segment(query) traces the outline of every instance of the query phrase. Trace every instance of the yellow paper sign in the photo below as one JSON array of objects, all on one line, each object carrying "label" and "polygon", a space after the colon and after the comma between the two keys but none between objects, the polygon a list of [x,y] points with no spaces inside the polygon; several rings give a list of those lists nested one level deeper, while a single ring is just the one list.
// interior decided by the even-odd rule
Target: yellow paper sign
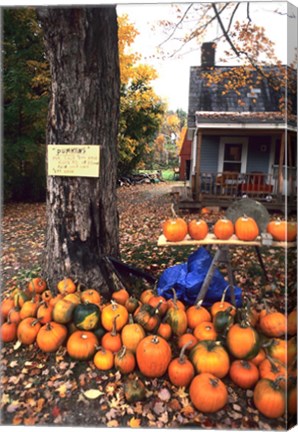
[{"label": "yellow paper sign", "polygon": [[88,177],[99,177],[100,155],[100,145],[70,145],[67,144],[63,145],[48,145],[48,176],[65,176]]}]

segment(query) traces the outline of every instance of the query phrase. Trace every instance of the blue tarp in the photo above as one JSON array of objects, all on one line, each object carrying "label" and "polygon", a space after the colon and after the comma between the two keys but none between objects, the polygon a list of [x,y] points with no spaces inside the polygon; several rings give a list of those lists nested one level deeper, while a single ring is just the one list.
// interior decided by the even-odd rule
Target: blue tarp
[{"label": "blue tarp", "polygon": [[[202,247],[189,256],[188,261],[185,263],[175,265],[166,269],[161,275],[158,282],[157,289],[158,295],[161,295],[168,299],[173,297],[173,293],[171,289],[174,288],[177,294],[177,298],[188,305],[194,304],[212,261],[212,255],[204,248]],[[210,306],[215,302],[220,300],[224,290],[228,284],[218,269],[216,269],[213,276],[203,303],[204,306]],[[236,301],[236,306],[240,307],[242,303],[242,293],[240,288],[234,285],[234,289]],[[228,288],[225,299],[231,301],[230,293]]]}]

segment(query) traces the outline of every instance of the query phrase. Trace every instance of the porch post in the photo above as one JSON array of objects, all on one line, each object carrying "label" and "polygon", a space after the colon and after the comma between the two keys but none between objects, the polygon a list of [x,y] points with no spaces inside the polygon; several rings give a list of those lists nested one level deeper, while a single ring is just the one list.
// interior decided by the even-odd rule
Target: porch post
[{"label": "porch post", "polygon": [[197,133],[197,147],[196,158],[195,179],[195,201],[200,202],[201,200],[201,174],[200,170],[201,158],[202,136],[202,130],[198,128]]},{"label": "porch post", "polygon": [[279,161],[278,174],[278,184],[277,195],[278,201],[282,201],[283,184],[284,180],[283,175],[283,167],[285,152],[285,131],[283,131],[281,138],[281,144]]},{"label": "porch post", "polygon": [[291,200],[293,197],[293,188],[294,190],[293,183],[293,159],[291,141],[291,134],[288,130],[287,135],[287,150],[288,159],[286,164],[287,164],[289,171],[289,189]]}]

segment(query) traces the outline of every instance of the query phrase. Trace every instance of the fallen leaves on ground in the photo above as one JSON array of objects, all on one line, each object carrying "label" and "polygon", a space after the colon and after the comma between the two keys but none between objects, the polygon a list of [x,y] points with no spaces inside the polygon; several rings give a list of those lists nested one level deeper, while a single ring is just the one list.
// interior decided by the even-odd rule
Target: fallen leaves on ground
[{"label": "fallen leaves on ground", "polygon": [[[203,429],[284,429],[284,423],[281,419],[269,420],[259,414],[252,404],[252,392],[239,389],[225,378],[229,393],[229,401],[225,409],[211,415],[203,415],[192,406],[187,389],[174,387],[166,378],[146,380],[146,399],[142,402],[126,403],[122,382],[126,379],[120,372],[99,372],[91,362],[77,362],[70,360],[64,348],[53,354],[43,354],[34,345],[26,347],[16,343],[3,346],[1,350],[1,363],[2,367],[1,382],[2,393],[0,403],[3,425],[54,425],[126,427],[137,428],[141,427],[164,428],[195,427]],[[157,240],[162,231],[162,222],[172,214],[170,209],[173,198],[170,193],[171,185],[163,183],[154,185],[142,185],[118,190],[120,222],[120,243],[122,260],[157,276],[167,267],[185,261],[195,247],[177,248],[158,248]],[[2,266],[3,294],[9,292],[41,267],[45,236],[45,204],[8,204],[4,209],[2,224]],[[269,280],[265,281],[254,250],[234,248],[231,256],[236,282],[258,307],[262,294],[260,288],[267,285],[267,298],[269,305],[283,308],[285,300],[284,289],[286,282],[283,274],[284,252],[268,248],[262,252]],[[212,213],[203,217],[209,222],[215,221],[219,213]],[[183,215],[188,220],[199,216],[196,212]],[[273,283],[278,280],[272,296]],[[224,266],[221,271],[226,275]]]}]

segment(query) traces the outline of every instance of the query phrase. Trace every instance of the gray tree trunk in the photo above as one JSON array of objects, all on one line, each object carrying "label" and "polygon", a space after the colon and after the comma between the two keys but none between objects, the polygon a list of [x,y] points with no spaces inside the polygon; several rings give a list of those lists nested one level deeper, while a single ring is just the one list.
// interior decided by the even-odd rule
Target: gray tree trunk
[{"label": "gray tree trunk", "polygon": [[118,221],[116,194],[117,147],[117,140],[119,109],[119,89],[120,85],[118,51],[117,21],[115,7],[58,7],[41,7],[36,11],[44,32],[46,54],[50,63],[52,83],[47,132],[47,144],[101,144],[99,178],[47,176],[47,230],[44,272],[52,289],[56,288],[57,282],[65,277],[72,277],[88,287],[97,289],[104,294],[108,294],[109,272],[102,258],[108,255],[119,256]]}]

